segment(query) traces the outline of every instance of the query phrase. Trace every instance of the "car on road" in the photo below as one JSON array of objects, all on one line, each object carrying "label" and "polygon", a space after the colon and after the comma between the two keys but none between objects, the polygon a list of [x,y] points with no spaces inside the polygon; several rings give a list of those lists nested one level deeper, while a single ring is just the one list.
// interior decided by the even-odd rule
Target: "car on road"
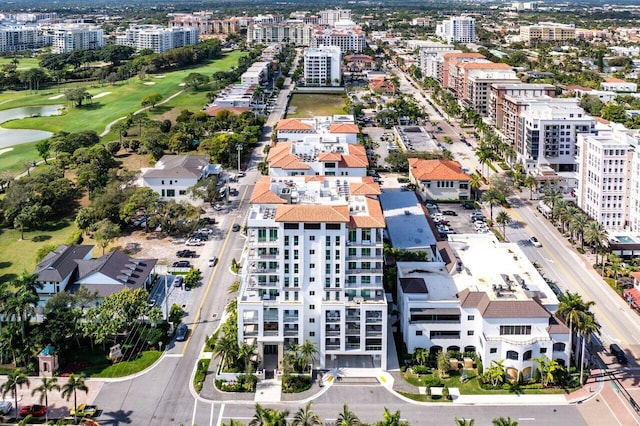
[{"label": "car on road", "polygon": [[187,268],[191,266],[189,261],[177,261],[172,264],[173,267],[186,268]]},{"label": "car on road", "polygon": [[610,345],[610,353],[615,356],[619,364],[623,364],[623,365],[628,363],[628,360],[624,352],[616,343]]},{"label": "car on road", "polygon": [[241,172],[238,172],[237,176],[240,178],[241,177],[245,177],[246,175],[247,174],[243,171],[239,171]]},{"label": "car on road", "polygon": [[457,212],[456,212],[452,210],[443,210],[442,213],[444,215],[453,216],[457,216]]},{"label": "car on road", "polygon": [[240,225],[236,223],[232,227],[232,231],[234,232],[238,232],[240,229]]},{"label": "car on road", "polygon": [[91,405],[85,404],[83,403],[77,407],[77,410],[71,409],[70,411],[70,415],[73,416],[88,417],[92,417],[96,416],[98,412],[98,408],[97,405]]},{"label": "car on road", "polygon": [[182,287],[184,281],[184,277],[181,275],[176,275],[173,281],[173,286],[176,287]]},{"label": "car on road", "polygon": [[184,324],[181,323],[177,328],[176,331],[175,340],[177,341],[181,341],[181,342],[186,340],[188,333],[188,327]]},{"label": "car on road", "polygon": [[42,405],[25,405],[24,407],[23,405],[19,411],[19,415],[22,417],[25,417],[29,415],[33,417],[41,417],[45,415],[46,411],[46,407]]},{"label": "car on road", "polygon": [[209,267],[213,267],[216,266],[217,262],[218,262],[218,258],[216,256],[212,256],[214,257],[209,258],[208,265]]},{"label": "car on road", "polygon": [[531,236],[529,239],[529,242],[535,247],[542,247],[542,245],[540,242],[535,236]]},{"label": "car on road", "polygon": [[196,257],[196,253],[194,250],[184,249],[186,250],[181,250],[176,252],[176,256],[178,257],[187,258],[194,258]]}]

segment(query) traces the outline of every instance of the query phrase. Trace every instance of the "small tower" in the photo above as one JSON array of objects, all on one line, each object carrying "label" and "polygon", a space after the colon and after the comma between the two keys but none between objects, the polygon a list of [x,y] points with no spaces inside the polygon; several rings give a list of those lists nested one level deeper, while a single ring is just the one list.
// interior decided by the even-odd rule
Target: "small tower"
[{"label": "small tower", "polygon": [[51,345],[47,345],[38,355],[38,360],[39,372],[40,376],[48,377],[52,377],[59,368],[59,364],[58,355],[55,350],[55,347]]}]

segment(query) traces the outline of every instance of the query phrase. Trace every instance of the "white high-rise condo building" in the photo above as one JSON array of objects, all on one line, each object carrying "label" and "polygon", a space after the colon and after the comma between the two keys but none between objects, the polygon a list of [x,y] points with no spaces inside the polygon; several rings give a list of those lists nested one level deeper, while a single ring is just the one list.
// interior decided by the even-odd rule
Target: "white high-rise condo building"
[{"label": "white high-rise condo building", "polygon": [[38,28],[35,26],[0,26],[0,52],[15,52],[35,49],[42,46],[42,38],[38,33]]},{"label": "white high-rise condo building", "polygon": [[460,16],[458,17],[453,17],[444,21],[436,26],[436,35],[442,38],[448,43],[452,43],[456,42],[461,43],[471,43],[476,41],[475,34],[475,19],[471,17]]},{"label": "white high-rise condo building", "polygon": [[311,47],[316,48],[323,46],[335,46],[339,47],[342,53],[351,52],[362,52],[366,45],[366,34],[360,27],[354,26],[344,26],[346,27],[318,28],[313,34],[311,42]]},{"label": "white high-rise condo building", "polygon": [[320,17],[319,21],[320,25],[334,26],[336,22],[344,20],[351,20],[351,10],[347,9],[336,9],[334,10],[323,10],[319,12]]},{"label": "white high-rise condo building", "polygon": [[101,27],[90,24],[80,23],[78,24],[63,24],[57,25],[53,28],[52,41],[52,53],[67,53],[76,50],[92,50],[104,46],[104,35]]},{"label": "white high-rise condo building", "polygon": [[385,222],[378,199],[380,188],[370,177],[314,176],[264,177],[257,182],[252,194],[246,225],[247,240],[238,300],[238,337],[240,342],[256,344],[260,366],[269,376],[278,369],[289,345],[311,341],[319,350],[317,361],[320,368],[365,367],[386,369],[387,333],[387,305],[383,284],[383,233]]},{"label": "white high-rise condo building", "polygon": [[139,51],[145,49],[149,49],[156,53],[161,53],[169,49],[193,45],[199,43],[199,32],[197,28],[191,27],[178,27],[170,28],[154,25],[140,25],[136,26],[132,26],[126,30],[125,34],[116,37],[116,44],[128,46],[132,47]]},{"label": "white high-rise condo building", "polygon": [[309,48],[304,50],[304,77],[305,85],[310,86],[340,86],[341,80],[341,52],[339,47],[335,46],[322,46],[318,48]]}]

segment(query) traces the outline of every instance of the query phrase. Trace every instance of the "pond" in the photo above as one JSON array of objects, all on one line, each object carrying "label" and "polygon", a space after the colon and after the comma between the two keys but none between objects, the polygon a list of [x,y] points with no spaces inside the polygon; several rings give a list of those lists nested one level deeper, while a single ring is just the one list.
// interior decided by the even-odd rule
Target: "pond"
[{"label": "pond", "polygon": [[[51,132],[29,129],[7,129],[0,127],[0,149],[16,145],[38,141],[53,136]],[[16,108],[0,111],[0,125],[5,122],[13,120],[36,116],[48,116],[61,114],[63,107],[62,105],[48,105],[44,106],[33,106]]]}]

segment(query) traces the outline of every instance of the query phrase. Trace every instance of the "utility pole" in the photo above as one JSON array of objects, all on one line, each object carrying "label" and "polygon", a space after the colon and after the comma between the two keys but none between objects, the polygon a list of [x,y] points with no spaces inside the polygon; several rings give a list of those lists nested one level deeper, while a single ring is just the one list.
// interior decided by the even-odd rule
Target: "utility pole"
[{"label": "utility pole", "polygon": [[238,170],[238,175],[240,174],[241,168],[241,156],[242,146],[241,144],[237,144],[236,147],[237,152]]}]

